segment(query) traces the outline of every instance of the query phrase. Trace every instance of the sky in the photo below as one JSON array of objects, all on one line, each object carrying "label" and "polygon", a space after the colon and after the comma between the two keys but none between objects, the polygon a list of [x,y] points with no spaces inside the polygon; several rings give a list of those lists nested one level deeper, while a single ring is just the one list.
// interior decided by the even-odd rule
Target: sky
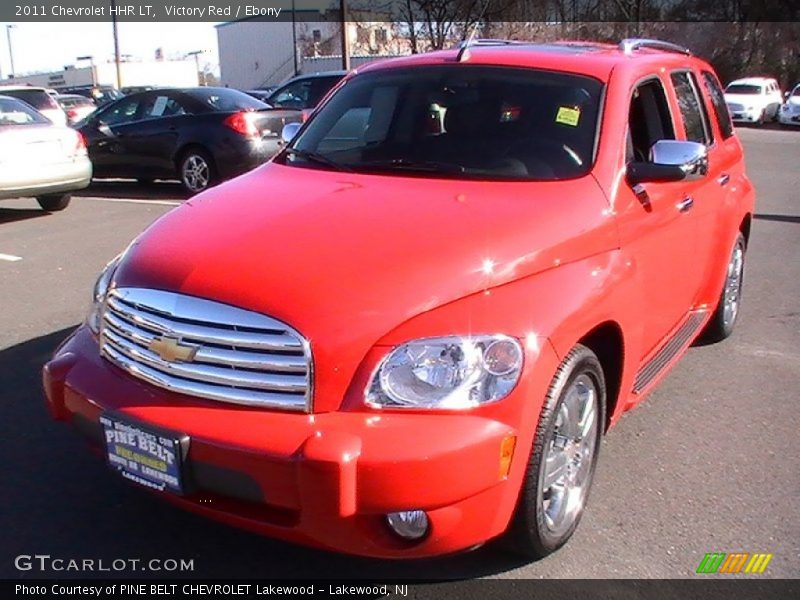
[{"label": "sky", "polygon": [[[114,59],[114,49],[111,23],[26,23],[15,23],[15,28],[10,30],[15,69],[19,75],[35,72],[61,70],[64,66],[76,64],[76,57],[93,55],[95,63]],[[186,23],[119,23],[118,28],[121,55],[129,54],[136,58],[153,59],[157,48],[162,48],[165,58],[179,58],[192,51],[201,50],[205,51],[200,60],[201,67],[207,63],[217,74],[219,62],[215,23],[198,22]],[[10,65],[5,23],[0,23],[0,68],[4,78],[10,71]]]}]

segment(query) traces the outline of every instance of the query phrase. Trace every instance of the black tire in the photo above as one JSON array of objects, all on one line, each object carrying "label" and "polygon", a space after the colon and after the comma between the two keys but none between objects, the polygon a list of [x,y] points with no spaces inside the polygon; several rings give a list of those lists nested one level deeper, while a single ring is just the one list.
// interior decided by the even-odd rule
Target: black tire
[{"label": "black tire", "polygon": [[[212,157],[207,151],[199,147],[191,147],[182,153],[181,157],[177,162],[177,175],[185,191],[191,195],[199,193],[207,189],[213,185],[216,179],[216,168]],[[196,176],[192,177],[189,173],[189,169],[194,165]]]},{"label": "black tire", "polygon": [[[516,510],[509,528],[501,542],[506,549],[530,558],[541,558],[553,552],[565,544],[573,534],[583,513],[589,493],[605,424],[606,389],[602,367],[596,355],[587,347],[577,344],[565,358],[559,367],[550,385],[536,430],[535,436]],[[595,433],[593,439],[588,439],[586,450],[591,451],[590,462],[584,466],[584,480],[577,497],[575,513],[555,531],[549,524],[548,508],[545,503],[554,501],[545,497],[556,485],[544,489],[548,457],[555,447],[555,434],[563,425],[558,422],[569,391],[589,380],[594,386],[595,413]],[[579,472],[581,463],[571,465]]]},{"label": "black tire", "polygon": [[50,212],[55,212],[64,210],[69,205],[71,198],[71,194],[54,194],[52,195],[45,195],[37,197],[37,202],[43,210]]},{"label": "black tire", "polygon": [[[739,316],[744,275],[744,266],[746,246],[745,238],[740,231],[737,236],[726,269],[726,278],[714,313],[700,337],[703,342],[710,343],[719,342],[729,337],[733,331]],[[737,253],[740,253],[737,266]],[[738,270],[738,279],[734,274]],[[731,278],[736,278],[735,283]],[[726,312],[726,304],[729,308]]]}]

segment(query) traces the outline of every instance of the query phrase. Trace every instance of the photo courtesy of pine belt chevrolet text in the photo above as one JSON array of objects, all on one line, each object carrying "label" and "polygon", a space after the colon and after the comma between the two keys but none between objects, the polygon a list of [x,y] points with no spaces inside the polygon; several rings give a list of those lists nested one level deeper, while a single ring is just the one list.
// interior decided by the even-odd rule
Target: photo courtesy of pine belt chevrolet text
[{"label": "photo courtesy of pine belt chevrolet text", "polygon": [[536,44],[477,39],[456,48],[377,62],[349,72],[304,121],[284,125],[280,150],[269,162],[190,198],[148,227],[98,276],[87,320],[57,349],[42,374],[51,417],[72,425],[119,476],[187,510],[271,537],[343,553],[386,558],[419,558],[468,550],[493,540],[529,558],[543,557],[565,544],[576,530],[588,500],[603,435],[650,392],[696,340],[715,343],[730,336],[738,317],[755,196],[719,80],[710,65],[679,46],[655,40],[627,39],[618,44],[580,43]]}]

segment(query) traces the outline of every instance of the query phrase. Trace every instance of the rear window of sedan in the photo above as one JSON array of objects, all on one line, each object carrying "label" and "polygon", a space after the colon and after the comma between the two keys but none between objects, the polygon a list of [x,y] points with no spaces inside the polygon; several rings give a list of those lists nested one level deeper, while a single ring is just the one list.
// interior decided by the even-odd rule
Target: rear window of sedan
[{"label": "rear window of sedan", "polygon": [[221,88],[203,88],[199,89],[186,90],[184,93],[212,110],[222,112],[229,112],[247,110],[261,110],[269,107],[266,104],[240,91],[231,89]]},{"label": "rear window of sedan", "polygon": [[25,103],[21,101],[11,98],[4,98],[0,97],[0,126],[11,126],[41,124],[48,124],[52,123],[48,119]]},{"label": "rear window of sedan", "polygon": [[729,94],[750,95],[757,95],[763,93],[763,87],[756,85],[737,84],[733,84],[726,87],[725,93]]},{"label": "rear window of sedan", "polygon": [[38,110],[58,108],[52,97],[43,90],[31,89],[32,90],[22,89],[14,90],[2,91],[2,94],[16,98],[25,102]]},{"label": "rear window of sedan", "polygon": [[461,64],[386,70],[354,76],[321,108],[282,159],[285,164],[314,168],[341,168],[365,173],[404,174],[410,173],[468,179],[557,180],[579,177],[588,173],[594,161],[594,146],[603,84],[598,80],[580,75],[524,68],[476,66]]}]

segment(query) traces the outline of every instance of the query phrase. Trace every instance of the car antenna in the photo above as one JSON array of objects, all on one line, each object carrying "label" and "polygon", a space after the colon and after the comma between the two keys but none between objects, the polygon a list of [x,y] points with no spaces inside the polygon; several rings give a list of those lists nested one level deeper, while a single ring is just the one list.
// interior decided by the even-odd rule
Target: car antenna
[{"label": "car antenna", "polygon": [[469,49],[476,35],[479,24],[485,13],[490,0],[484,0],[483,6],[478,16],[466,41],[462,43],[461,47],[456,58],[456,62],[464,62],[469,59],[470,55]]}]

